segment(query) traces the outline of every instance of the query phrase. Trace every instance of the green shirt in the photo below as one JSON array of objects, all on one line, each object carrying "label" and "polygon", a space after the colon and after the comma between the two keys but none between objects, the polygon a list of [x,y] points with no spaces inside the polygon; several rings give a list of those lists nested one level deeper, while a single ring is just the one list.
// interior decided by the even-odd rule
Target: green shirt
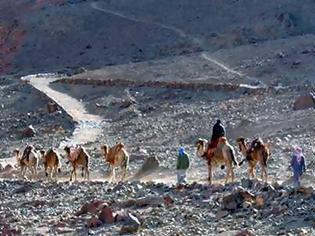
[{"label": "green shirt", "polygon": [[181,155],[178,155],[177,164],[177,170],[184,170],[188,169],[190,164],[189,161],[189,157],[187,153],[185,153]]}]

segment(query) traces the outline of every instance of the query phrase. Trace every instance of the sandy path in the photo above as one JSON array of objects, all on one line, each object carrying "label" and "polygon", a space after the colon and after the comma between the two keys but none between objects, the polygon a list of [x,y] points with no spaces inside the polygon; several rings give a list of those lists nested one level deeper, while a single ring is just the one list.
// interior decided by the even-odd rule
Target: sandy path
[{"label": "sandy path", "polygon": [[95,141],[101,133],[101,127],[102,119],[100,116],[89,114],[82,103],[76,99],[72,97],[67,94],[62,93],[52,89],[49,85],[52,82],[61,78],[51,74],[42,74],[38,75],[31,75],[20,78],[23,80],[27,80],[34,88],[45,94],[51,99],[57,103],[65,112],[71,116],[73,120],[77,123],[74,131],[72,135],[69,139],[64,142],[59,145],[61,146],[68,144],[83,144]]}]

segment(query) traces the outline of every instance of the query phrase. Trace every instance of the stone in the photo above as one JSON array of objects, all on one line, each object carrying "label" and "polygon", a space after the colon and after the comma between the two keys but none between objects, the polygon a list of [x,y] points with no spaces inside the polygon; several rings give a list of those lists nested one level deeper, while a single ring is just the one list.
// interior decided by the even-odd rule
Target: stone
[{"label": "stone", "polygon": [[5,172],[9,172],[13,171],[14,168],[13,167],[11,164],[7,164],[3,169],[2,171]]},{"label": "stone", "polygon": [[216,218],[219,219],[226,217],[229,213],[227,210],[219,210],[216,214]]},{"label": "stone", "polygon": [[248,230],[243,230],[241,231],[234,235],[237,236],[252,236],[253,234]]},{"label": "stone", "polygon": [[95,228],[101,226],[102,222],[96,217],[94,216],[88,221],[87,226],[89,228]]},{"label": "stone", "polygon": [[157,157],[153,156],[151,156],[146,159],[144,163],[139,170],[135,175],[133,178],[134,179],[139,179],[151,174],[159,167],[160,163],[160,162]]},{"label": "stone", "polygon": [[34,127],[31,125],[30,125],[22,131],[22,137],[25,138],[31,137],[35,136],[36,133]]},{"label": "stone", "polygon": [[127,219],[122,227],[120,231],[120,234],[134,234],[139,231],[141,224],[137,217],[129,213]]},{"label": "stone", "polygon": [[241,180],[241,184],[243,188],[251,188],[253,184],[251,180],[247,178],[248,179],[243,179]]},{"label": "stone", "polygon": [[315,108],[315,99],[314,94],[308,94],[306,95],[302,95],[297,98],[296,99],[293,105],[293,110],[302,110],[310,108]]},{"label": "stone", "polygon": [[168,195],[164,196],[164,202],[165,206],[172,206],[174,204],[174,200]]},{"label": "stone", "polygon": [[246,209],[249,208],[253,207],[252,206],[252,203],[247,201],[245,201],[244,203],[243,201],[242,207]]},{"label": "stone", "polygon": [[58,105],[54,102],[48,102],[47,105],[47,109],[48,113],[53,113],[57,111],[58,111]]},{"label": "stone", "polygon": [[299,187],[296,191],[296,192],[301,194],[305,197],[307,198],[311,197],[314,193],[314,191],[312,187]]},{"label": "stone", "polygon": [[107,206],[103,207],[103,208],[98,216],[99,220],[101,220],[103,223],[110,224],[114,223],[115,219],[114,220],[113,212],[111,208]]},{"label": "stone", "polygon": [[92,202],[84,204],[81,208],[77,213],[74,214],[77,216],[79,216],[83,214],[89,213],[94,214],[98,212],[101,208],[108,205],[105,201],[96,200]]},{"label": "stone", "polygon": [[260,196],[256,196],[255,201],[255,205],[260,208],[263,208],[264,206],[264,201],[265,203],[264,198],[262,195],[258,195]]},{"label": "stone", "polygon": [[12,192],[15,194],[25,193],[30,191],[33,189],[28,185],[24,185],[24,186],[17,188]]},{"label": "stone", "polygon": [[149,196],[145,197],[136,199],[130,199],[126,201],[119,204],[121,207],[126,208],[134,206],[137,207],[145,207],[149,206],[152,207],[156,207],[163,206],[163,204],[172,204],[172,200],[173,201],[169,196],[162,197],[164,196]]},{"label": "stone", "polygon": [[245,201],[252,202],[255,200],[255,196],[251,193],[240,188],[234,192],[224,197],[223,196],[222,205],[223,209],[231,210],[235,210],[242,207]]}]

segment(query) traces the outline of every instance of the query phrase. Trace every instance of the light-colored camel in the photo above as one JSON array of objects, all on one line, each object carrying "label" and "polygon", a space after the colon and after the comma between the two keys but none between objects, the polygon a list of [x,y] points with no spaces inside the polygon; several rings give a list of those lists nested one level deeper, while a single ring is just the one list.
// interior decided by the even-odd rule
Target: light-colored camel
[{"label": "light-colored camel", "polygon": [[234,166],[238,166],[238,163],[236,161],[233,147],[228,143],[226,138],[222,137],[219,142],[217,147],[214,152],[214,155],[211,157],[208,156],[208,141],[204,139],[199,139],[196,144],[197,150],[197,155],[201,157],[206,160],[207,160],[208,168],[208,180],[211,185],[212,182],[212,168],[220,165],[224,165],[227,169],[225,183],[227,183],[230,176],[232,183],[234,180]]},{"label": "light-colored camel", "polygon": [[73,169],[72,170],[70,178],[70,181],[72,181],[74,175],[75,182],[77,179],[77,177],[76,170],[79,167],[83,168],[82,169],[82,177],[87,180],[89,181],[89,165],[90,157],[84,148],[84,147],[79,146],[77,147],[71,147],[66,146],[64,149],[64,150],[66,153],[68,159],[71,164]]},{"label": "light-colored camel", "polygon": [[40,152],[42,153],[44,169],[45,169],[45,173],[46,177],[48,177],[49,180],[52,180],[54,175],[55,180],[59,179],[58,178],[57,174],[61,172],[61,159],[58,153],[52,148],[51,148],[45,153],[44,151]]},{"label": "light-colored camel", "polygon": [[236,140],[238,144],[239,148],[239,150],[243,155],[246,158],[240,162],[240,166],[244,161],[247,161],[249,165],[248,172],[248,176],[254,178],[255,176],[255,171],[258,161],[261,167],[261,177],[262,181],[266,181],[266,183],[268,179],[267,166],[267,162],[269,158],[270,154],[270,151],[268,145],[263,143],[262,139],[258,138],[253,140],[251,144],[248,144],[245,139],[246,138],[241,137]]},{"label": "light-colored camel", "polygon": [[40,151],[36,151],[34,147],[31,145],[27,145],[23,152],[22,156],[21,153],[18,149],[14,149],[13,153],[16,158],[17,164],[20,168],[20,173],[22,178],[25,178],[26,173],[27,169],[31,172],[32,176],[32,179],[35,179],[37,175],[37,171],[39,160],[41,156],[41,155]]},{"label": "light-colored camel", "polygon": [[110,178],[114,180],[115,182],[115,169],[119,166],[123,173],[122,176],[122,181],[124,180],[127,174],[127,171],[129,163],[129,155],[125,148],[123,143],[119,142],[118,143],[112,147],[110,149],[108,145],[102,145],[101,148],[102,153],[105,161],[110,167],[111,171]]}]

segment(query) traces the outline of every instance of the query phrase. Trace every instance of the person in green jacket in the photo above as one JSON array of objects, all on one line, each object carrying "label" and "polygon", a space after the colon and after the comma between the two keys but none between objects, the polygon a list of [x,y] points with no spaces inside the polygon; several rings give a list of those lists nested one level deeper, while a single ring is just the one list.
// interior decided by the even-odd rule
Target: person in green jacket
[{"label": "person in green jacket", "polygon": [[187,170],[189,167],[190,163],[189,159],[189,155],[186,153],[184,148],[182,147],[180,147],[178,151],[177,168],[177,184],[181,184],[186,183],[186,174]]}]

